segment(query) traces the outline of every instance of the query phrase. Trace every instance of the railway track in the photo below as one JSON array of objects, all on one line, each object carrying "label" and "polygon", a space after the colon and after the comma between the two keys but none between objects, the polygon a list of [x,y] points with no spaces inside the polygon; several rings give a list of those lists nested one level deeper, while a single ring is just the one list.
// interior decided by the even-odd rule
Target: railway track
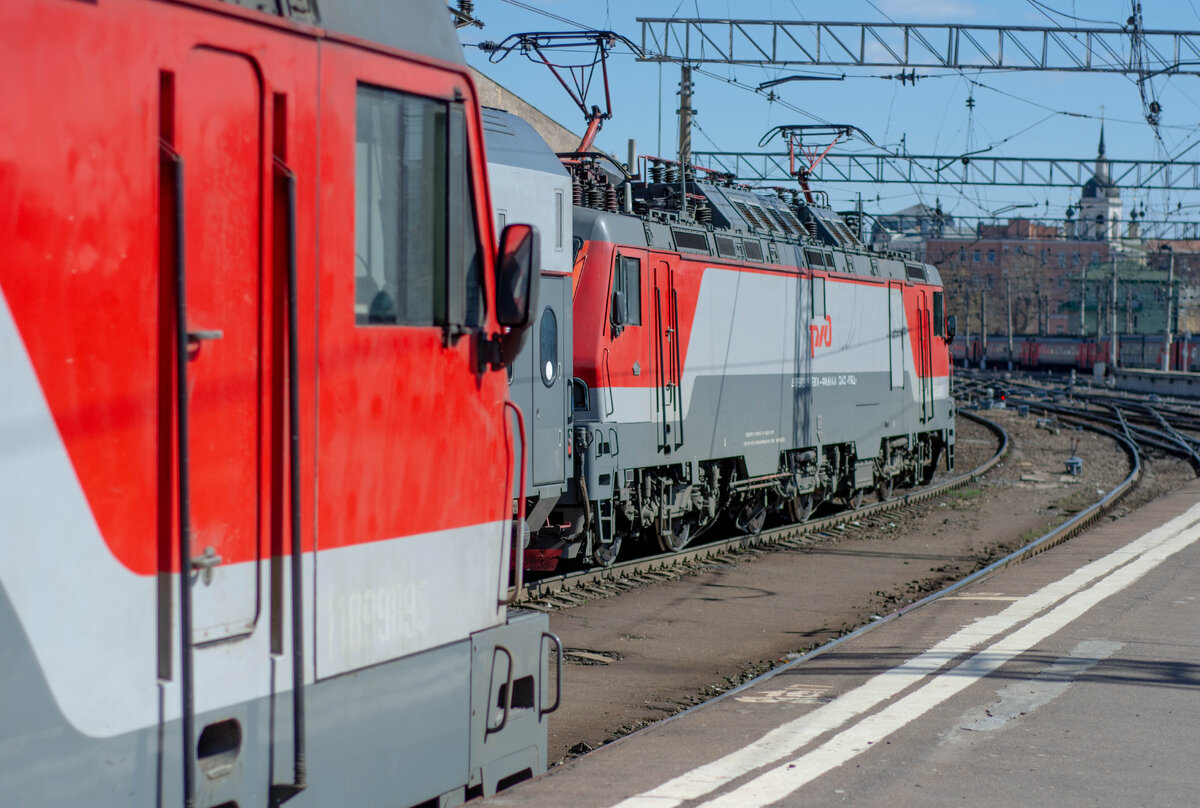
[{"label": "railway track", "polygon": [[998,424],[972,413],[960,412],[962,416],[981,423],[996,434],[1000,442],[997,452],[985,462],[970,472],[907,494],[897,495],[885,501],[807,521],[763,530],[756,535],[746,534],[713,541],[677,552],[654,555],[617,563],[608,567],[565,573],[526,582],[518,602],[522,607],[545,611],[572,606],[584,601],[609,596],[642,584],[679,577],[697,566],[715,561],[731,553],[754,548],[798,548],[827,537],[849,537],[887,526],[888,514],[899,511],[916,512],[929,508],[936,497],[975,482],[1004,458],[1009,449],[1008,435]]},{"label": "railway track", "polygon": [[[799,548],[830,537],[845,538],[886,529],[891,514],[900,511],[919,513],[929,508],[937,497],[978,480],[1004,458],[1009,449],[1009,436],[996,422],[962,409],[958,414],[983,424],[997,435],[1001,445],[991,458],[968,473],[880,503],[797,524],[764,530],[756,535],[741,535],[711,542],[675,553],[655,555],[627,561],[608,567],[549,576],[526,584],[519,602],[525,607],[547,612],[615,594],[648,583],[677,578],[705,564],[718,562],[724,557],[756,548]],[[903,613],[980,577],[1039,553],[1080,533],[1116,506],[1117,502],[1135,486],[1143,473],[1142,451],[1152,450],[1181,456],[1200,469],[1200,439],[1181,433],[1164,414],[1137,400],[1122,406],[1107,401],[1083,407],[1021,398],[1009,403],[1028,406],[1031,412],[1050,415],[1065,426],[1087,429],[1107,436],[1122,446],[1130,460],[1130,471],[1126,478],[1097,502],[1011,554],[943,590],[894,613]],[[1179,428],[1191,428],[1191,413],[1168,412],[1175,416],[1183,415]],[[1032,385],[1007,382],[1007,386],[1035,389]],[[1155,422],[1159,428],[1141,425],[1149,421]],[[988,385],[982,381],[967,390]]]},{"label": "railway track", "polygon": [[[1116,507],[1117,503],[1135,487],[1144,473],[1144,465],[1136,442],[1116,431],[1081,419],[1074,425],[1106,435],[1122,447],[1129,459],[1129,474],[1097,502],[1018,549],[969,575],[937,591],[911,603],[879,616],[853,630],[793,659],[782,666],[740,683],[725,693],[734,693],[753,686],[785,669],[794,669],[820,656],[836,650],[851,641],[921,607],[954,593],[999,571],[1047,550],[1083,532]],[[1000,449],[994,457],[970,473],[920,493],[932,497],[977,478],[995,465],[1007,453],[1008,443],[1006,436]],[[958,414],[985,424],[1002,434],[1003,430],[991,421],[961,410]],[[801,526],[812,530],[816,524]]]},{"label": "railway track", "polygon": [[1081,390],[1069,385],[1048,385],[1016,380],[991,382],[981,379],[972,379],[960,388],[961,392],[978,395],[987,387],[1006,387],[1010,394],[1018,390],[1037,396],[1054,395],[1055,399],[1048,401],[1043,398],[1010,397],[1006,403],[1010,406],[1026,406],[1032,412],[1038,412],[1074,423],[1091,423],[1100,424],[1123,435],[1147,451],[1157,451],[1183,458],[1200,474],[1200,437],[1193,433],[1200,433],[1200,414],[1190,407],[1112,391]]}]

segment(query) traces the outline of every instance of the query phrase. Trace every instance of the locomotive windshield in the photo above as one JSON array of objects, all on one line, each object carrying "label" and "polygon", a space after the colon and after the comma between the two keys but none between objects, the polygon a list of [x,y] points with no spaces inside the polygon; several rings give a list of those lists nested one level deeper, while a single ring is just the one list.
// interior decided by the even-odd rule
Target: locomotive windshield
[{"label": "locomotive windshield", "polygon": [[358,325],[479,325],[482,320],[482,289],[479,279],[479,250],[463,111],[444,102],[362,84],[358,89],[355,170],[355,318]]}]

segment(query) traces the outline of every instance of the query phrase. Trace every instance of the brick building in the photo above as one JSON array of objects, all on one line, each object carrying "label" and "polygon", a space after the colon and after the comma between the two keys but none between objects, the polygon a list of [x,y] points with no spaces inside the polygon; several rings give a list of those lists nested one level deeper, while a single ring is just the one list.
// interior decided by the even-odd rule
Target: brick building
[{"label": "brick building", "polygon": [[1111,183],[1102,127],[1094,175],[1082,186],[1078,203],[1069,209],[1066,222],[1047,225],[1024,217],[966,228],[936,207],[918,206],[879,219],[891,228],[892,236],[875,235],[873,244],[906,249],[938,267],[946,287],[948,309],[958,315],[960,332],[978,334],[984,317],[989,334],[1006,333],[1009,305],[1015,334],[1094,335],[1110,331],[1114,312],[1120,334],[1162,334],[1164,324],[1168,264],[1174,255],[1174,311],[1175,331],[1200,333],[1200,242],[1140,239],[1135,218],[1125,226],[1119,189]]}]

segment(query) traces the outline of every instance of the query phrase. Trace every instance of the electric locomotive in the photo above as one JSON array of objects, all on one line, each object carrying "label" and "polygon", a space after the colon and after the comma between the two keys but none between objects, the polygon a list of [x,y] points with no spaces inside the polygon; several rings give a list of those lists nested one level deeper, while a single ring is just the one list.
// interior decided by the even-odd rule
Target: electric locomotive
[{"label": "electric locomotive", "polygon": [[573,476],[551,501],[531,500],[526,567],[545,571],[570,558],[593,564],[612,564],[624,543],[637,540],[668,551],[679,550],[723,518],[741,531],[760,531],[768,518],[802,522],[825,501],[857,508],[868,491],[886,500],[894,488],[930,480],[941,458],[952,469],[955,434],[948,347],[954,331],[936,269],[899,253],[874,251],[861,242],[852,225],[809,192],[763,193],[722,178],[666,161],[648,161],[640,177],[629,177],[609,159],[591,153],[565,156],[573,181]]},{"label": "electric locomotive", "polygon": [[204,0],[0,3],[0,31],[14,77],[0,85],[7,126],[0,145],[0,558],[0,803],[17,806],[451,805],[545,770],[547,715],[558,704],[546,670],[553,639],[544,616],[513,611],[510,570],[520,537],[510,517],[513,457],[524,451],[508,394],[504,357],[516,356],[529,325],[537,230],[524,224],[492,229],[479,106],[444,2],[371,0],[271,3]]},{"label": "electric locomotive", "polygon": [[537,265],[535,318],[530,339],[508,363],[509,396],[525,415],[527,448],[522,493],[520,477],[522,470],[519,456],[514,464],[514,500],[527,499],[525,544],[528,540],[529,525],[537,525],[543,535],[554,529],[564,536],[578,535],[583,530],[583,514],[577,514],[577,524],[549,525],[546,517],[571,487],[574,474],[573,451],[571,276],[571,179],[566,169],[529,123],[512,113],[486,107],[482,110],[495,225],[500,229],[508,221],[535,223],[542,235]]}]

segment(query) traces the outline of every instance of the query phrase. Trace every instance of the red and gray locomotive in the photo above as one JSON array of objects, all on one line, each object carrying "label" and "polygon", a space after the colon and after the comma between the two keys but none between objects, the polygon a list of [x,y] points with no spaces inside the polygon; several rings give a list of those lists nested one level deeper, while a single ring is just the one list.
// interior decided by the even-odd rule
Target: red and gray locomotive
[{"label": "red and gray locomotive", "polygon": [[[744,532],[757,532],[767,520],[803,521],[826,501],[857,508],[868,491],[885,500],[894,488],[928,481],[942,458],[952,468],[955,437],[948,348],[954,333],[937,269],[899,253],[874,251],[861,242],[854,227],[810,191],[760,191],[668,161],[645,159],[636,177],[595,152],[566,155],[559,166],[534,130],[511,116],[488,112],[510,122],[503,141],[489,129],[490,170],[520,171],[521,183],[497,184],[496,212],[526,204],[552,213],[569,187],[572,201],[569,309],[561,297],[567,268],[562,236],[543,248],[541,338],[529,340],[511,391],[537,424],[528,479],[526,569],[550,571],[569,558],[587,564],[611,564],[623,545],[639,540],[668,552],[684,547],[721,520]],[[559,336],[549,339],[551,316]]]}]

